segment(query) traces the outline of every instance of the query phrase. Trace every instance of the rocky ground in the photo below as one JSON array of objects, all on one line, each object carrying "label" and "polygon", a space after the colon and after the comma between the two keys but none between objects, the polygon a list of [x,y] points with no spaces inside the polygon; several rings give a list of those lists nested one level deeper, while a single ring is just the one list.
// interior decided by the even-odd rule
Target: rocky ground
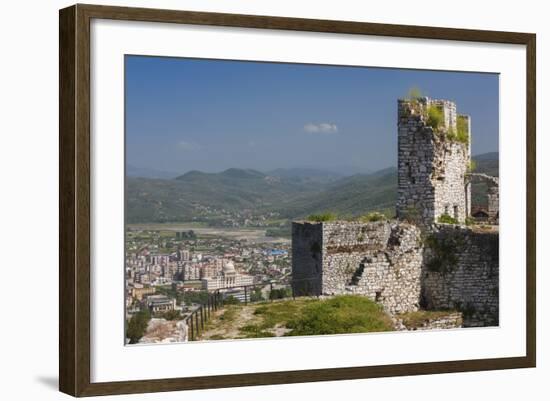
[{"label": "rocky ground", "polygon": [[152,318],[149,322],[145,335],[138,341],[145,344],[150,343],[166,343],[181,342],[185,341],[187,328],[183,321],[170,321],[160,318]]}]

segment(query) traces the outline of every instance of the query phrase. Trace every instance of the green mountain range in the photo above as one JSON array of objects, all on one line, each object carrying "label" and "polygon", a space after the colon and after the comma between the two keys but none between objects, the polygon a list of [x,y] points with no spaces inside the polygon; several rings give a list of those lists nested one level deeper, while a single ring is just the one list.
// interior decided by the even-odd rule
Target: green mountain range
[{"label": "green mountain range", "polygon": [[[275,214],[284,219],[298,219],[313,213],[331,211],[346,215],[359,215],[375,210],[393,212],[397,191],[397,171],[395,166],[369,174],[360,174],[344,177],[336,173],[312,169],[279,169],[264,173],[256,170],[232,168],[219,173],[206,173],[198,171],[191,171],[172,179],[161,179],[137,177],[126,177],[126,219],[128,223],[200,221],[215,221],[225,218],[229,215],[241,215],[246,212],[256,215],[268,215]],[[488,153],[474,157],[477,165],[476,171],[498,176],[498,153]],[[477,184],[472,186],[472,196],[473,204],[482,205],[485,198],[483,184]]]}]

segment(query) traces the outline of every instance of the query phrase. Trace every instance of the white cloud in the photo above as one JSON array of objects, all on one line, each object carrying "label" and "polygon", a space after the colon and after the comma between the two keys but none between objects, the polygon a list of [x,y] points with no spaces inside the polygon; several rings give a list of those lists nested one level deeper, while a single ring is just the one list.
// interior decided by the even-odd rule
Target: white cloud
[{"label": "white cloud", "polygon": [[195,151],[201,149],[201,146],[198,144],[194,142],[190,141],[185,141],[183,140],[177,143],[178,148],[185,151]]},{"label": "white cloud", "polygon": [[303,128],[306,133],[319,134],[334,134],[338,132],[338,127],[336,124],[332,123],[328,123],[324,122],[326,123],[317,123],[319,124],[310,123],[306,124]]}]

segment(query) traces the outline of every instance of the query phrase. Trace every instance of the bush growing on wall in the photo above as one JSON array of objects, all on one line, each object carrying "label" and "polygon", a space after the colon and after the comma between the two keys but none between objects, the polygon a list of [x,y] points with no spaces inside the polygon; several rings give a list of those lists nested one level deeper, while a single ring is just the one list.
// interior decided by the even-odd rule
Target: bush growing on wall
[{"label": "bush growing on wall", "polygon": [[426,265],[429,271],[445,273],[456,266],[458,262],[458,255],[457,257],[458,250],[464,243],[458,238],[438,238],[433,234],[424,239],[425,246],[431,250],[432,254]]},{"label": "bush growing on wall", "polygon": [[469,140],[469,136],[467,120],[464,118],[460,117],[458,118],[457,119],[457,127],[456,140],[459,142],[468,144]]},{"label": "bush growing on wall", "polygon": [[440,129],[443,124],[444,120],[444,117],[443,112],[440,107],[439,107],[435,105],[430,105],[427,109],[427,125],[431,126],[434,130],[436,130]]},{"label": "bush growing on wall", "polygon": [[371,212],[365,215],[361,216],[360,216],[358,220],[362,222],[374,222],[387,220],[387,216],[382,213],[378,212]]},{"label": "bush growing on wall", "polygon": [[337,215],[335,213],[329,212],[324,212],[326,213],[314,214],[310,215],[305,219],[309,221],[322,222],[333,221],[337,219]]},{"label": "bush growing on wall", "polygon": [[440,223],[449,224],[459,224],[458,220],[454,218],[447,214],[443,214],[438,218],[438,222]]},{"label": "bush growing on wall", "polygon": [[416,87],[411,87],[408,92],[407,98],[410,100],[417,100],[423,96],[421,91],[420,88]]}]

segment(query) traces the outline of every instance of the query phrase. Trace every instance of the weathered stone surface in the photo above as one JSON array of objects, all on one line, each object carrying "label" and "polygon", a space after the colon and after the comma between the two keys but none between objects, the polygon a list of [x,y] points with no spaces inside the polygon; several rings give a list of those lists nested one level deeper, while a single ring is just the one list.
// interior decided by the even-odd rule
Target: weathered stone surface
[{"label": "weathered stone surface", "polygon": [[[455,103],[448,101],[422,98],[415,101],[398,100],[398,194],[396,209],[398,218],[412,220],[424,225],[430,225],[437,221],[440,216],[446,214],[463,223],[470,212],[470,186],[466,184],[465,176],[470,163],[470,144],[449,140],[447,132],[457,130],[457,117],[467,120],[466,126],[470,127],[469,116],[457,116]],[[427,123],[426,111],[429,106],[437,106],[443,111],[444,125],[438,133]]]},{"label": "weathered stone surface", "polygon": [[489,219],[489,222],[493,223],[498,224],[499,218],[499,178],[480,173],[471,173],[467,175],[468,183],[475,181],[481,181],[486,183],[487,187],[487,211]]},{"label": "weathered stone surface", "polygon": [[433,231],[424,251],[424,261],[422,277],[422,306],[428,309],[454,309],[461,310],[464,315],[464,325],[468,327],[479,326],[498,325],[499,321],[499,236],[498,231],[477,231],[464,227],[444,225],[438,225]]},{"label": "weathered stone surface", "polygon": [[433,319],[429,319],[423,322],[419,325],[412,326],[408,326],[404,323],[402,319],[398,317],[394,317],[394,323],[396,330],[400,330],[402,331],[406,330],[413,331],[419,330],[448,329],[459,328],[463,327],[463,316],[462,312],[450,312],[443,316]]},{"label": "weathered stone surface", "polygon": [[292,263],[295,295],[324,295],[357,294],[364,295],[381,304],[390,313],[414,312],[421,307],[428,310],[455,309],[464,313],[464,327],[498,325],[498,248],[498,231],[476,231],[467,227],[450,225],[433,225],[431,231],[422,231],[417,226],[403,222],[393,221],[366,223],[341,221],[319,223],[293,222]]},{"label": "weathered stone surface", "polygon": [[[415,226],[402,222],[379,222],[365,223],[344,221],[319,223],[293,222],[293,275],[296,293],[332,295],[356,293],[364,295],[379,302],[390,312],[401,312],[417,310],[420,297],[420,285],[422,254],[420,230]],[[309,281],[303,280],[309,276]]]}]

